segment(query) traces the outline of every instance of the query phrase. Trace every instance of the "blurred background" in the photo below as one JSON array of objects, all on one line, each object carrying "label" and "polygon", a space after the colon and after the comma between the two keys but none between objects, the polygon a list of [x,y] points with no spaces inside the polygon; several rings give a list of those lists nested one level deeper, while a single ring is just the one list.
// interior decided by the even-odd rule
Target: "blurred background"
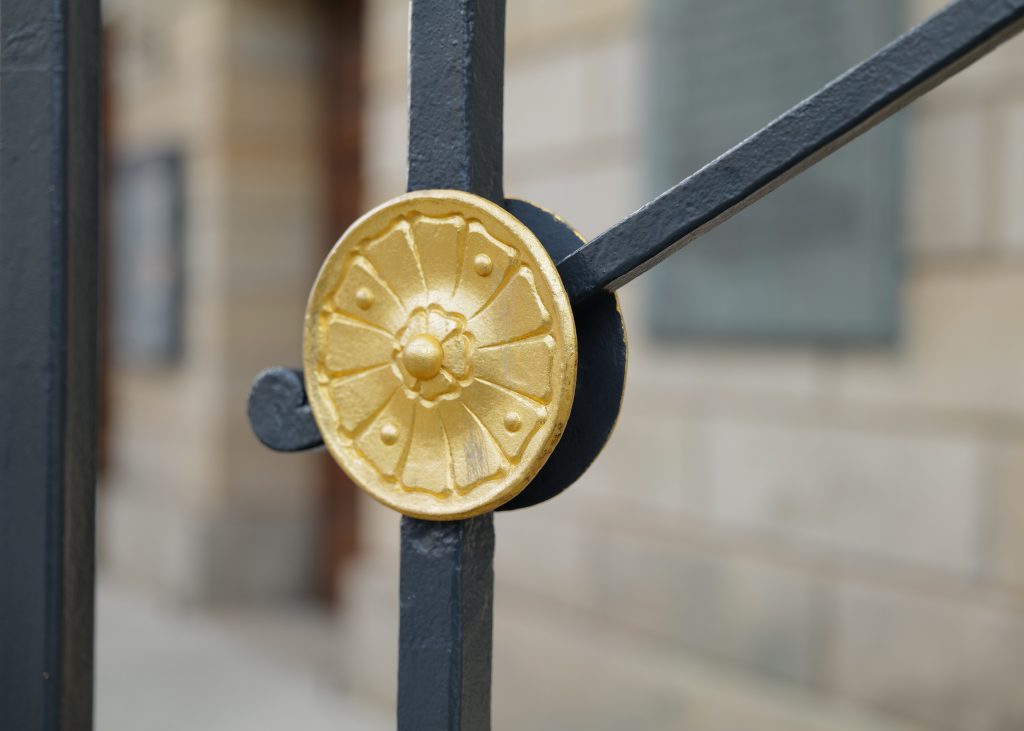
[{"label": "blurred background", "polygon": [[[495,729],[686,729],[690,731],[1020,731],[1024,724],[1024,40],[1019,38],[620,292],[632,355],[622,413],[606,451],[578,484],[549,504],[497,516],[494,720]],[[262,448],[249,431],[244,411],[250,381],[266,365],[298,364],[304,301],[324,252],[360,212],[405,190],[407,4],[401,0],[107,0],[105,397],[102,430],[97,729],[392,729],[397,654],[398,516],[359,494],[324,453],[279,455]],[[506,192],[554,210],[591,238],[937,8],[932,0],[507,0]]]}]

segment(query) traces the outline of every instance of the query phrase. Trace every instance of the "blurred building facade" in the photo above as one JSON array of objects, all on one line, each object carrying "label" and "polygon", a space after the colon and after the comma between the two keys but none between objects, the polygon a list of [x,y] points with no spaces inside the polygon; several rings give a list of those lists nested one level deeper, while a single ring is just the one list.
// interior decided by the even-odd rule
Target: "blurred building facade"
[{"label": "blurred building facade", "polygon": [[[1024,343],[1024,43],[1019,38],[916,104],[908,117],[900,190],[903,212],[902,320],[895,344],[853,347],[734,341],[726,345],[672,342],[653,334],[651,284],[643,277],[621,292],[631,349],[624,409],[607,449],[580,482],[551,503],[497,517],[494,711],[496,728],[957,730],[1008,731],[1024,727]],[[323,4],[266,0],[111,3],[114,47],[113,140],[118,155],[177,145],[185,157],[183,347],[177,360],[162,366],[112,365],[110,448],[101,525],[104,557],[110,571],[137,578],[177,601],[204,603],[288,597],[310,591],[324,542],[322,457],[270,454],[250,436],[243,412],[248,382],[266,364],[297,363],[304,298],[330,234],[329,170],[325,157],[323,62]],[[651,197],[646,167],[652,89],[646,81],[651,29],[647,3],[628,0],[509,0],[506,99],[506,194],[533,200],[593,236]],[[349,690],[386,705],[393,703],[397,650],[398,516],[367,500],[359,500],[359,550],[338,568],[344,593],[337,610]],[[407,1],[367,0],[362,10],[361,206],[365,208],[405,190]],[[942,6],[933,0],[912,0],[905,27]]]},{"label": "blurred building facade", "polygon": [[[115,2],[105,4],[109,52],[109,172],[115,178],[125,161],[146,160],[156,151],[179,155],[182,161],[183,273],[179,353],[163,362],[123,363],[118,342],[110,347],[109,432],[101,518],[101,553],[113,571],[136,578],[165,595],[185,603],[266,598],[308,591],[313,581],[317,459],[310,455],[283,460],[256,444],[247,425],[245,407],[249,384],[262,364],[295,362],[301,343],[300,326],[307,290],[321,258],[326,174],[320,129],[317,30],[308,4],[193,0],[179,3]],[[137,307],[136,302],[114,302],[111,309]]]}]

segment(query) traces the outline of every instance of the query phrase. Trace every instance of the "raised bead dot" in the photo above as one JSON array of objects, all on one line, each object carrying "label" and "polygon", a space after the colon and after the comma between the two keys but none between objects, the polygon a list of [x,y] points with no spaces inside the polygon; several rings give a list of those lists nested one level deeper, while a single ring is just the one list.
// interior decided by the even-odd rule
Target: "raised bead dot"
[{"label": "raised bead dot", "polygon": [[367,310],[374,304],[374,294],[367,287],[360,287],[355,294],[355,300],[357,305],[360,309]]},{"label": "raised bead dot", "polygon": [[402,351],[402,359],[406,369],[413,377],[419,380],[428,380],[436,376],[441,370],[443,363],[443,351],[440,342],[431,335],[423,333],[413,337]]},{"label": "raised bead dot", "polygon": [[510,432],[516,432],[521,428],[522,422],[520,415],[515,412],[509,412],[504,416],[503,423],[506,429]]},{"label": "raised bead dot", "polygon": [[399,434],[398,427],[392,423],[387,423],[381,427],[380,436],[381,441],[386,445],[394,445],[397,441]]},{"label": "raised bead dot", "polygon": [[477,274],[482,277],[486,277],[490,275],[493,269],[493,264],[491,258],[485,254],[479,254],[474,257],[474,269]]}]

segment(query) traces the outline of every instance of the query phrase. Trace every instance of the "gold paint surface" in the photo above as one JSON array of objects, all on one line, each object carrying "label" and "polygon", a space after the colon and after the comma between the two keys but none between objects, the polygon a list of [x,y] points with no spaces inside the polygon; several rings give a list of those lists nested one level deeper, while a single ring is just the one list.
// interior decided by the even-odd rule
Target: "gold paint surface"
[{"label": "gold paint surface", "polygon": [[574,321],[566,293],[549,255],[529,229],[500,207],[480,197],[457,191],[421,191],[397,197],[364,215],[349,228],[329,253],[311,291],[305,318],[303,351],[306,387],[311,408],[330,454],[353,480],[377,500],[405,514],[426,519],[447,520],[468,517],[492,510],[517,495],[541,468],[559,440],[567,422],[575,389],[577,350]]}]

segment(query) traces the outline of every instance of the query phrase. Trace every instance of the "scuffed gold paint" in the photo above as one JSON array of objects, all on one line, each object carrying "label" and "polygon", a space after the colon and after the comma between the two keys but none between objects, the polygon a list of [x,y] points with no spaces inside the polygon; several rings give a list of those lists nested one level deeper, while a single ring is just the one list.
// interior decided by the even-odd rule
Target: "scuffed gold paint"
[{"label": "scuffed gold paint", "polygon": [[551,259],[531,231],[502,208],[480,197],[457,191],[420,191],[395,198],[363,216],[341,237],[328,256],[314,284],[306,311],[303,348],[306,385],[311,408],[331,455],[354,481],[379,501],[409,516],[440,520],[465,518],[494,509],[517,495],[544,464],[565,428],[575,389],[577,350],[575,329],[569,301]]}]

